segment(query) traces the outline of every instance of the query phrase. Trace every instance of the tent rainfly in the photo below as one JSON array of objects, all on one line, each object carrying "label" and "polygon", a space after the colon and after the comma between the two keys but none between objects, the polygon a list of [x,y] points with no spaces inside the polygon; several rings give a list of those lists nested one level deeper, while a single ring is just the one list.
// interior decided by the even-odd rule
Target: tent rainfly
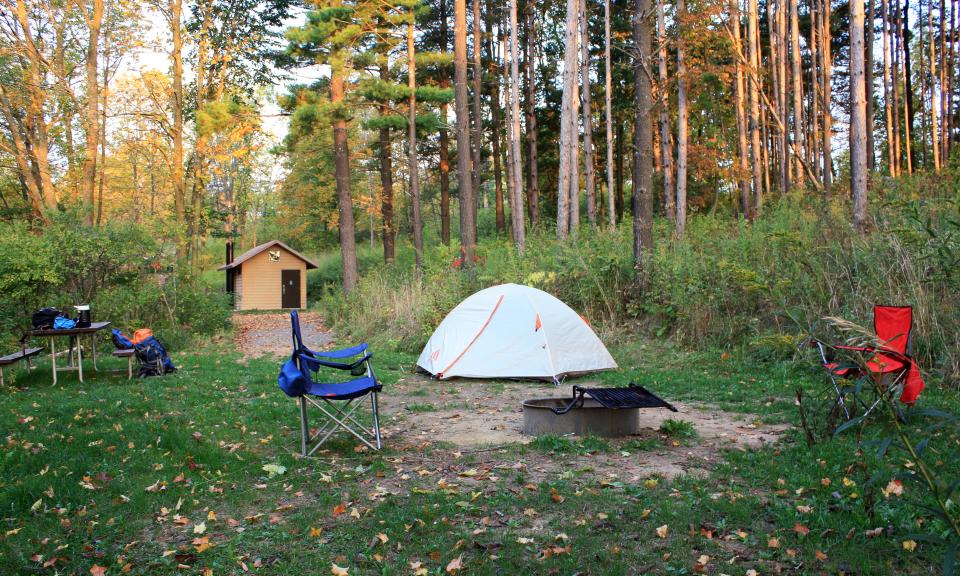
[{"label": "tent rainfly", "polygon": [[419,357],[417,364],[428,372],[441,379],[456,377],[489,378],[527,378],[559,380],[562,376],[617,368],[617,364],[584,319],[556,297],[535,288],[514,284],[504,284],[482,290],[468,297],[452,310],[436,329]]}]

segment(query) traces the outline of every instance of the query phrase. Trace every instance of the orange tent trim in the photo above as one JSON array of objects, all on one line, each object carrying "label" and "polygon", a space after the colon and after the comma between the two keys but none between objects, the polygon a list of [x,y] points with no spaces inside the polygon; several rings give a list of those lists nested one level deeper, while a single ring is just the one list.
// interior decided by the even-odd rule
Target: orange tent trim
[{"label": "orange tent trim", "polygon": [[493,317],[496,313],[504,298],[503,293],[501,295],[489,316],[480,329],[471,341],[461,353],[444,369],[438,372],[437,374],[440,378],[458,362],[477,340],[489,324]]}]

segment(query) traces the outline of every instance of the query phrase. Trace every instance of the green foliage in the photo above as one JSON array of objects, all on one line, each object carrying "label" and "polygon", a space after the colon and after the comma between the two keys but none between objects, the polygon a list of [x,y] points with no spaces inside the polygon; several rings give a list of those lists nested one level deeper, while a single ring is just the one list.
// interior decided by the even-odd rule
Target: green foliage
[{"label": "green foliage", "polygon": [[692,423],[688,421],[682,420],[666,419],[661,424],[659,431],[668,436],[679,439],[692,439],[697,437],[697,433]]},{"label": "green foliage", "polygon": [[2,349],[12,348],[21,331],[29,327],[31,313],[40,307],[54,306],[72,315],[71,305],[91,303],[96,318],[112,320],[117,328],[128,329],[150,327],[168,343],[176,344],[189,338],[190,334],[205,335],[223,329],[229,322],[229,306],[226,297],[218,291],[212,292],[189,277],[172,272],[164,247],[155,241],[155,231],[133,224],[107,222],[98,228],[84,225],[78,211],[53,214],[51,223],[42,229],[32,229],[20,222],[0,224],[0,342]]}]

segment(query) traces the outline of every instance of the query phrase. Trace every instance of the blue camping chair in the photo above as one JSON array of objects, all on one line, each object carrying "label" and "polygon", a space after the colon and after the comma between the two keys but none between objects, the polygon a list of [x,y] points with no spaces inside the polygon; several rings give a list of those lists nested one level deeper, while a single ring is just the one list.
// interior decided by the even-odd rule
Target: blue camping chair
[{"label": "blue camping chair", "polygon": [[[292,357],[282,368],[278,381],[285,394],[299,399],[301,420],[301,453],[305,456],[311,455],[339,429],[348,432],[372,449],[381,450],[381,438],[378,409],[378,394],[382,388],[375,375],[371,363],[372,354],[365,343],[349,348],[326,352],[313,351],[303,344],[298,314],[295,309],[291,314],[293,349]],[[307,405],[313,405],[326,417],[326,421],[311,438],[307,415]],[[364,396],[369,396],[373,419],[372,429],[357,420],[353,413],[362,405]],[[332,370],[348,372],[359,377],[342,381],[329,381],[325,378]],[[308,452],[309,443],[316,442]]]}]

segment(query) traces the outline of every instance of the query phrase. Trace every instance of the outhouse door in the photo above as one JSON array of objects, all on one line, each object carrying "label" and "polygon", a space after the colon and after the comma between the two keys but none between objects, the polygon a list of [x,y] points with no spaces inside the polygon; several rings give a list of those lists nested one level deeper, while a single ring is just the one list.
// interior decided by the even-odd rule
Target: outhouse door
[{"label": "outhouse door", "polygon": [[282,270],[281,274],[282,288],[281,286],[282,295],[281,302],[282,308],[299,308],[301,305],[301,296],[300,289],[301,283],[300,278],[301,270]]}]

